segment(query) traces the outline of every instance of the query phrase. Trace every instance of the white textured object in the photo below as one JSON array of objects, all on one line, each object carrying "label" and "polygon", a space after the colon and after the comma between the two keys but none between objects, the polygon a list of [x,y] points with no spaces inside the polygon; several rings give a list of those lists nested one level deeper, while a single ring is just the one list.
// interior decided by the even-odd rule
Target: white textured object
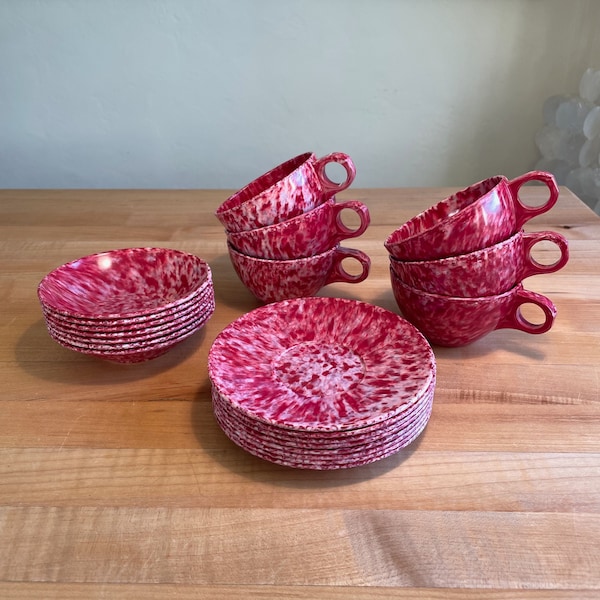
[{"label": "white textured object", "polygon": [[535,142],[541,155],[534,168],[553,173],[559,185],[565,185],[600,215],[600,70],[588,68],[581,77],[579,88],[579,95],[565,94],[554,95],[547,98],[542,107],[543,127],[536,133]]}]

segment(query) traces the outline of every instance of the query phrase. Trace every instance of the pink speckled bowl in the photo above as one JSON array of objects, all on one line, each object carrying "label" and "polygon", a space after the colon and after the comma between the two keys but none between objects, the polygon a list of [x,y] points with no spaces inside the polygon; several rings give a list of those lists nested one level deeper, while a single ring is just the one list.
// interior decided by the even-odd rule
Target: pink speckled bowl
[{"label": "pink speckled bowl", "polygon": [[[311,296],[317,293],[322,287],[335,282],[358,283],[367,278],[370,268],[370,258],[360,250],[337,246],[318,255],[290,260],[272,260],[248,256],[237,251],[229,243],[228,248],[232,264],[241,281],[259,299],[266,303],[293,298]],[[360,263],[362,270],[359,275],[352,275],[345,271],[342,264],[346,259],[354,259]]]},{"label": "pink speckled bowl", "polygon": [[58,343],[71,350],[113,362],[134,363],[150,360],[164,354],[202,328],[215,311],[214,294],[210,269],[206,262],[195,256],[174,250],[158,248],[128,248],[91,255],[66,264],[49,273],[38,286],[38,294],[49,335]]},{"label": "pink speckled bowl", "polygon": [[[554,273],[566,265],[569,259],[568,240],[560,234],[552,231],[526,233],[521,230],[508,239],[483,249],[465,254],[428,261],[402,261],[390,255],[390,265],[395,274],[407,285],[431,293],[449,296],[474,297],[496,295],[507,291],[520,281],[533,275]],[[561,256],[552,264],[542,264],[535,260],[531,253],[534,246],[543,241],[551,242],[557,246]]]},{"label": "pink speckled bowl", "polygon": [[205,261],[196,256],[176,250],[164,248],[125,248],[86,256],[65,264],[55,269],[43,278],[38,287],[38,296],[41,303],[57,313],[87,319],[108,319],[134,317],[150,314],[184,303],[210,278],[210,268]]},{"label": "pink speckled bowl", "polygon": [[[283,222],[247,231],[227,234],[228,242],[237,250],[249,256],[279,260],[287,260],[317,255],[333,247],[343,240],[360,236],[367,228],[370,222],[370,215],[367,207],[362,202],[356,201],[336,202],[335,197],[307,212]],[[350,211],[358,214],[360,225],[354,229],[347,227],[342,220],[343,211]]]},{"label": "pink speckled bowl", "polygon": [[[497,243],[516,233],[530,219],[551,209],[558,199],[559,189],[552,174],[540,171],[532,171],[510,181],[505,176],[497,176],[484,180],[456,193],[416,216],[390,234],[384,244],[390,255],[406,261],[429,260],[468,253]],[[522,185],[533,180],[543,182],[550,191],[549,198],[543,205],[530,207],[520,201],[519,192]]]},{"label": "pink speckled bowl", "polygon": [[[314,208],[338,192],[348,188],[354,180],[356,173],[354,163],[348,155],[337,151],[319,159],[311,151],[297,156],[279,165],[248,184],[225,201],[217,210],[215,215],[228,232],[244,231],[277,223],[299,215]],[[329,163],[339,163],[345,169],[347,178],[339,184],[332,181],[324,171]]]},{"label": "pink speckled bowl", "polygon": [[[541,334],[549,331],[553,324],[556,314],[556,308],[552,302],[544,296],[524,289],[521,282],[503,294],[471,298],[454,297],[428,293],[409,286],[400,280],[390,268],[391,283],[395,299],[403,315],[420,330],[433,345],[455,347],[469,344],[497,329],[508,328],[515,329],[532,334]],[[527,321],[521,313],[520,307],[525,304],[537,305],[544,312],[544,322],[537,324]]]}]

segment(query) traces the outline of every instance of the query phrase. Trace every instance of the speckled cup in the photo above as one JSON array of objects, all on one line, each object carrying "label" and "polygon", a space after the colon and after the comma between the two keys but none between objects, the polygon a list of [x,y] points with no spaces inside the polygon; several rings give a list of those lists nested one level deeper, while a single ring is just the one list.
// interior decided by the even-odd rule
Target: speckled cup
[{"label": "speckled cup", "polygon": [[[554,273],[566,265],[569,258],[568,240],[560,234],[552,231],[533,232],[527,233],[522,230],[501,242],[476,251],[456,256],[427,261],[402,261],[390,255],[390,267],[405,284],[430,293],[449,296],[472,297],[487,296],[500,294],[510,289],[521,280],[534,275]],[[541,264],[532,257],[532,250],[535,245],[544,241],[556,244],[561,256],[552,264]]]},{"label": "speckled cup", "polygon": [[[500,295],[467,298],[455,297],[432,294],[414,288],[402,282],[390,268],[391,283],[395,299],[404,317],[419,329],[432,344],[441,346],[454,347],[467,345],[498,329],[507,328],[519,330],[531,334],[541,334],[549,331],[553,324],[557,311],[551,300],[544,296],[524,289],[522,282]],[[544,321],[538,324],[525,320],[520,309],[523,304],[532,304],[537,306],[544,312]]]},{"label": "speckled cup", "polygon": [[[339,152],[332,153],[318,159],[314,153],[308,152],[297,156],[279,165],[251,182],[227,199],[217,210],[215,215],[228,232],[244,231],[281,222],[299,215],[312,209],[339,192],[349,187],[354,180],[356,172],[352,159],[346,154]],[[346,170],[346,179],[340,183],[333,182],[324,171],[329,163],[338,163]]]},{"label": "speckled cup", "polygon": [[[367,278],[370,268],[370,258],[360,250],[337,246],[318,255],[290,260],[274,260],[252,257],[239,252],[228,243],[228,248],[231,261],[237,274],[246,287],[260,300],[267,303],[293,298],[311,296],[317,293],[322,287],[335,282],[358,283]],[[354,259],[360,263],[362,270],[359,275],[352,275],[343,268],[342,262],[347,259]]]},{"label": "speckled cup", "polygon": [[[343,240],[360,236],[367,228],[370,222],[370,216],[367,206],[358,201],[336,202],[335,197],[307,212],[283,222],[247,231],[227,234],[228,242],[237,250],[250,256],[279,260],[287,260],[317,255],[335,246]],[[343,211],[352,211],[358,215],[361,224],[355,229],[348,228],[342,221]]]},{"label": "speckled cup", "polygon": [[[500,242],[518,231],[527,221],[551,209],[558,199],[559,190],[553,175],[542,171],[533,171],[509,181],[505,176],[496,176],[477,183],[456,193],[416,216],[391,233],[384,243],[390,255],[402,260],[429,260],[468,253]],[[543,205],[533,207],[525,205],[519,198],[519,191],[522,185],[530,181],[540,181],[549,188],[549,198]]]}]

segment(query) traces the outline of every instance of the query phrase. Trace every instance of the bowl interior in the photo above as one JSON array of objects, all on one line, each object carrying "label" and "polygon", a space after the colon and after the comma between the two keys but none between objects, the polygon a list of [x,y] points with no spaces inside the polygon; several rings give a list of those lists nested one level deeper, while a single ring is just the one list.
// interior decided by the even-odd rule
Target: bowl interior
[{"label": "bowl interior", "polygon": [[41,302],[55,310],[72,315],[95,318],[147,313],[184,300],[204,283],[210,275],[209,265],[199,257],[176,250],[161,248],[127,248],[87,256],[61,266],[51,272],[39,283],[38,294]]}]

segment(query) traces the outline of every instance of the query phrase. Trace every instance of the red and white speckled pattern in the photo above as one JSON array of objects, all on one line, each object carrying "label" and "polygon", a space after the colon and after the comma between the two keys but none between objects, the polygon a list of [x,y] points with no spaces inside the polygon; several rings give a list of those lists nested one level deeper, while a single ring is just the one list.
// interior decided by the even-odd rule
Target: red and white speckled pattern
[{"label": "red and white speckled pattern", "polygon": [[[356,172],[354,164],[349,156],[340,152],[332,153],[319,159],[312,153],[308,152],[297,156],[279,165],[256,179],[227,199],[217,210],[215,214],[228,232],[244,231],[281,222],[299,215],[314,208],[331,197],[336,193],[349,187],[355,178]],[[335,183],[328,178],[325,172],[326,165],[333,162],[341,164],[346,171],[346,180],[340,183]]]},{"label": "red and white speckled pattern", "polygon": [[[303,214],[280,223],[243,232],[227,234],[228,242],[237,250],[250,256],[271,259],[284,260],[307,257],[322,253],[344,240],[362,235],[370,223],[370,215],[367,207],[361,202],[352,200],[337,204],[334,197],[330,200]],[[359,226],[354,229],[347,227],[342,220],[343,211],[352,211],[359,216]]]},{"label": "red and white speckled pattern", "polygon": [[[262,302],[273,302],[293,298],[311,296],[317,293],[322,287],[335,282],[358,283],[366,279],[370,270],[370,258],[363,251],[338,246],[318,255],[299,259],[280,261],[251,257],[238,252],[229,245],[228,248],[231,261],[237,274],[246,287]],[[347,260],[357,260],[363,269],[359,274],[353,275],[344,270],[342,263]]]},{"label": "red and white speckled pattern", "polygon": [[[552,231],[533,232],[527,233],[521,230],[508,239],[489,247],[465,254],[428,261],[402,261],[390,256],[390,266],[397,276],[408,285],[427,292],[449,296],[474,297],[500,294],[512,288],[515,284],[532,275],[553,273],[564,267],[569,259],[568,240],[560,234]],[[543,241],[551,242],[557,246],[561,256],[552,264],[542,264],[535,260],[531,253],[533,246]]]},{"label": "red and white speckled pattern", "polygon": [[[504,176],[493,177],[475,184],[445,199],[416,216],[391,233],[384,243],[390,255],[405,261],[428,260],[467,253],[498,243],[515,233],[530,219],[551,209],[558,199],[559,191],[554,178],[549,172],[533,171],[510,181]],[[525,182],[533,180],[542,181],[550,190],[549,198],[543,205],[532,207],[524,205],[519,198],[519,189]]]},{"label": "red and white speckled pattern", "polygon": [[60,320],[45,315],[47,327],[55,339],[60,338],[74,346],[88,347],[92,346],[97,349],[118,348],[126,349],[134,345],[148,345],[152,343],[166,341],[167,338],[175,336],[184,329],[192,326],[197,329],[203,326],[214,312],[214,301],[207,301],[182,314],[179,318],[175,318],[167,323],[156,325],[133,331],[126,329],[120,331],[112,330],[107,332],[103,329],[93,330],[79,330],[75,327],[65,326]]},{"label": "red and white speckled pattern", "polygon": [[214,413],[217,421],[227,436],[236,444],[248,452],[262,459],[293,468],[326,470],[357,467],[380,460],[398,452],[414,441],[423,431],[431,415],[433,396],[433,385],[420,402],[417,410],[410,414],[410,418],[403,418],[401,423],[396,423],[396,417],[379,424],[377,432],[372,432],[370,427],[358,430],[363,437],[360,442],[354,439],[354,431],[346,432],[346,437],[319,442],[309,432],[295,431],[296,438],[289,437],[283,428],[271,431],[261,430],[259,421],[254,427],[238,419],[239,415],[228,414],[225,404],[218,401],[218,395],[213,399]]},{"label": "red and white speckled pattern", "polygon": [[214,291],[211,284],[201,295],[195,296],[193,301],[179,304],[176,311],[173,307],[168,311],[159,311],[156,316],[150,315],[145,315],[143,320],[132,322],[120,320],[95,320],[71,319],[44,306],[42,310],[45,320],[51,324],[58,324],[62,330],[85,336],[93,336],[105,338],[120,337],[126,336],[132,338],[145,336],[149,330],[154,332],[171,328],[174,322],[186,319],[201,312],[207,312],[211,305],[214,307]]},{"label": "red and white speckled pattern", "polygon": [[404,411],[382,421],[362,427],[347,430],[335,431],[309,431],[279,426],[252,418],[234,405],[213,386],[212,391],[212,396],[214,408],[222,413],[223,417],[229,421],[254,433],[267,442],[287,446],[291,449],[301,448],[311,451],[326,449],[336,449],[347,450],[367,444],[377,444],[382,442],[390,436],[410,428],[413,422],[423,415],[433,400],[435,385],[435,378],[428,389],[411,404],[407,405]]},{"label": "red and white speckled pattern", "polygon": [[[521,283],[501,295],[472,298],[454,297],[432,294],[407,286],[390,270],[391,282],[394,296],[403,315],[417,327],[432,344],[453,347],[469,344],[497,329],[510,328],[533,334],[541,334],[546,332],[552,327],[557,311],[553,303],[546,297],[524,289]],[[520,306],[527,303],[537,305],[544,313],[544,323],[536,324],[528,321],[521,315]]]},{"label": "red and white speckled pattern", "polygon": [[172,249],[158,248],[126,248],[87,256],[61,266],[49,273],[39,284],[38,291],[40,302],[57,312],[83,318],[116,318],[137,317],[148,314],[185,302],[210,276],[210,269],[207,263],[196,256]]},{"label": "red and white speckled pattern", "polygon": [[206,262],[195,256],[174,250],[155,248],[131,248],[91,255],[59,267],[43,279],[38,288],[38,295],[49,334],[58,343],[71,350],[113,362],[126,363],[137,363],[155,358],[165,353],[203,327],[216,309],[211,272]]},{"label": "red and white speckled pattern", "polygon": [[[217,337],[209,353],[209,374],[212,384],[228,401],[253,418],[284,427],[314,431],[334,431],[357,428],[382,421],[402,412],[427,390],[435,376],[435,359],[430,346],[420,332],[404,319],[380,307],[348,299],[311,297],[288,300],[261,307],[244,315],[225,328]],[[344,379],[343,364],[348,364],[355,379]],[[297,381],[303,380],[305,384],[301,394],[292,374],[295,365]],[[328,350],[321,354],[315,351],[315,345],[324,344]],[[341,347],[344,352],[331,364],[332,355]],[[305,376],[307,367],[311,372],[311,377]]]}]

